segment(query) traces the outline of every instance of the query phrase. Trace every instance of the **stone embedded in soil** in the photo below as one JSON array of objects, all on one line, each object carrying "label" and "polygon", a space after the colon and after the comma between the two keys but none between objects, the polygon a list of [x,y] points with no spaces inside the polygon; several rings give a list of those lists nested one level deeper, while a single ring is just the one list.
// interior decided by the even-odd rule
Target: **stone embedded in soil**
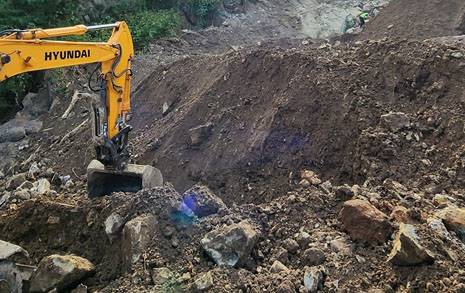
[{"label": "stone embedded in soil", "polygon": [[323,286],[324,274],[323,270],[319,267],[310,267],[312,268],[307,268],[305,269],[304,278],[304,285],[308,292],[317,292],[319,287],[320,288]]},{"label": "stone embedded in soil", "polygon": [[8,259],[9,257],[19,253],[21,253],[28,257],[29,256],[28,252],[21,247],[17,245],[7,242],[0,240],[0,260],[4,259]]},{"label": "stone embedded in soil", "polygon": [[42,195],[47,194],[50,190],[50,183],[47,179],[43,178],[38,181],[37,190],[38,194]]},{"label": "stone embedded in soil", "polygon": [[450,238],[451,236],[449,232],[446,227],[442,221],[434,218],[428,218],[427,221],[428,224],[431,229],[432,229],[440,235]]},{"label": "stone embedded in soil", "polygon": [[395,133],[402,129],[407,128],[410,126],[410,119],[405,113],[399,112],[390,112],[390,113],[382,115],[381,115],[380,119],[380,123],[382,127],[389,129],[390,131]]},{"label": "stone embedded in soil", "polygon": [[395,265],[407,266],[408,265],[415,265],[425,263],[430,264],[434,262],[434,257],[432,253],[426,249],[420,244],[419,239],[417,235],[415,230],[415,226],[408,224],[400,224],[399,230],[393,243],[393,248],[388,258],[388,262],[390,262]]},{"label": "stone embedded in soil", "polygon": [[354,192],[350,186],[346,185],[342,186],[338,186],[333,188],[333,190],[335,193],[335,195],[336,199],[340,200],[344,200],[344,201],[352,199],[353,196],[355,195]]},{"label": "stone embedded in soil", "polygon": [[256,242],[258,237],[257,233],[247,220],[242,222],[214,230],[205,235],[201,242],[201,246],[207,253],[218,265],[222,265],[239,267],[244,264]]},{"label": "stone embedded in soil", "polygon": [[337,253],[341,253],[344,255],[351,256],[352,254],[352,249],[350,243],[349,245],[345,239],[335,239],[330,241],[330,246],[331,250]]},{"label": "stone embedded in soil", "polygon": [[213,277],[210,271],[201,275],[197,278],[196,279],[191,287],[193,292],[203,292],[209,290],[213,285]]},{"label": "stone embedded in soil", "polygon": [[390,219],[397,223],[401,223],[410,224],[411,222],[411,221],[408,216],[408,209],[402,206],[395,206],[390,215]]},{"label": "stone embedded in soil", "polygon": [[128,272],[130,271],[132,264],[136,263],[144,252],[153,236],[156,230],[158,221],[154,215],[150,214],[145,214],[135,218],[131,220],[126,223],[123,229],[122,242],[122,251],[123,267],[123,271]]},{"label": "stone embedded in soil", "polygon": [[454,231],[460,239],[465,240],[465,209],[460,208],[454,205],[449,205],[448,207],[441,210],[435,215],[442,220],[449,231]]},{"label": "stone embedded in soil", "polygon": [[26,173],[22,173],[15,175],[7,181],[6,185],[5,186],[6,190],[10,191],[14,190],[19,187],[22,183],[26,181]]},{"label": "stone embedded in soil", "polygon": [[24,189],[22,190],[15,191],[14,196],[19,199],[22,200],[29,200],[31,197],[31,195],[29,191]]},{"label": "stone embedded in soil", "polygon": [[294,253],[299,249],[299,245],[296,240],[292,239],[293,238],[289,238],[285,240],[283,244],[286,249],[288,252],[293,254]]},{"label": "stone embedded in soil", "polygon": [[433,198],[433,204],[436,206],[447,205],[455,202],[455,199],[447,195],[440,194],[436,194]]},{"label": "stone embedded in soil", "polygon": [[196,216],[201,217],[205,217],[216,213],[222,209],[226,209],[226,207],[222,200],[213,193],[207,186],[201,184],[197,184],[183,194],[183,202]]},{"label": "stone embedded in soil", "polygon": [[303,252],[301,259],[301,261],[304,265],[313,266],[322,264],[326,261],[326,257],[324,253],[321,249],[315,248],[309,248]]},{"label": "stone embedded in soil", "polygon": [[319,178],[313,171],[308,170],[304,170],[302,171],[301,172],[301,179],[308,181],[311,185],[318,185],[322,183],[322,182]]},{"label": "stone embedded in soil", "polygon": [[352,239],[374,246],[381,243],[385,243],[392,233],[392,226],[387,216],[372,205],[366,201],[356,199],[345,202],[339,214],[339,216],[344,224],[345,228],[348,232]]},{"label": "stone embedded in soil", "polygon": [[270,271],[273,273],[288,272],[289,270],[285,265],[278,260],[275,260],[271,267]]},{"label": "stone embedded in soil", "polygon": [[105,227],[105,231],[106,233],[109,237],[117,234],[122,228],[124,224],[124,220],[120,215],[116,213],[112,213],[105,221],[104,223]]},{"label": "stone embedded in soil", "polygon": [[33,274],[30,281],[30,292],[46,292],[55,288],[59,291],[66,289],[71,285],[81,281],[95,272],[95,266],[85,258],[73,255],[51,255],[41,260],[36,271]]},{"label": "stone embedded in soil", "polygon": [[169,282],[172,276],[171,270],[165,267],[161,267],[163,268],[154,268],[151,273],[152,279],[155,285],[163,285]]},{"label": "stone embedded in soil", "polygon": [[26,131],[24,127],[18,126],[16,127],[12,127],[0,132],[0,143],[9,142],[16,142],[22,139],[26,136]]}]

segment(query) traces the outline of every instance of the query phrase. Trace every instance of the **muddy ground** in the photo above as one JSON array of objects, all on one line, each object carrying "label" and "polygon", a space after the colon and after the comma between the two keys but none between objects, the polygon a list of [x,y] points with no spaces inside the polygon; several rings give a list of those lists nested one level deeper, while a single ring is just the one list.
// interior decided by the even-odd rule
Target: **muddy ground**
[{"label": "muddy ground", "polygon": [[[134,128],[131,138],[136,163],[153,165],[163,172],[166,187],[130,194],[119,193],[93,200],[87,199],[85,189],[85,168],[94,155],[86,127],[61,142],[63,135],[89,118],[85,103],[79,101],[68,120],[60,119],[70,100],[61,98],[48,114],[42,117],[44,125],[40,133],[28,135],[27,147],[5,164],[3,186],[15,175],[29,171],[32,163],[38,163],[40,170],[28,181],[49,178],[52,191],[40,196],[30,191],[30,198],[17,196],[14,190],[9,198],[0,204],[0,239],[23,246],[30,254],[30,258],[19,257],[16,261],[36,266],[45,257],[54,253],[73,254],[86,258],[96,265],[96,274],[82,281],[91,292],[180,292],[192,289],[192,284],[204,273],[211,272],[214,282],[207,292],[306,292],[305,271],[317,264],[306,255],[309,248],[321,251],[324,260],[316,261],[325,273],[319,289],[323,292],[465,292],[464,246],[461,233],[448,224],[446,232],[433,229],[429,221],[448,205],[464,207],[464,124],[462,120],[465,103],[464,83],[465,47],[464,42],[445,39],[431,40],[391,39],[374,33],[385,26],[383,18],[397,19],[399,2],[395,1],[380,16],[369,23],[359,38],[369,39],[346,42],[279,37],[256,44],[220,45],[206,55],[202,48],[212,40],[203,33],[188,33],[184,39],[172,39],[154,43],[152,54],[141,55],[135,62],[135,72],[141,74],[134,81],[131,122]],[[218,266],[199,244],[205,234],[220,227],[248,220],[257,232],[257,240],[245,264],[237,268]],[[350,236],[339,214],[343,203],[351,198],[365,200],[387,216],[394,230],[384,242],[373,246]],[[129,273],[124,270],[121,233],[110,241],[105,232],[105,219],[117,212],[126,222],[147,212],[156,216],[157,224],[141,259],[134,263]],[[401,222],[415,225],[420,241],[434,256],[434,263],[399,266],[387,261]],[[205,184],[227,207],[206,217],[187,219],[178,215],[183,193],[197,183]],[[151,273],[164,268],[170,270],[168,280],[161,287]],[[313,170],[321,180],[312,183],[303,181],[302,170]],[[276,259],[290,270],[276,273],[271,268]],[[406,208],[406,216],[400,220],[392,212],[399,206]],[[72,185],[56,178],[70,175]],[[298,248],[290,247],[290,240],[298,241]],[[153,52],[166,52],[164,59]],[[304,232],[309,234],[309,239],[301,240]],[[447,35],[445,27],[437,36]],[[447,1],[434,1],[450,7]],[[428,37],[436,36],[435,30]]]}]

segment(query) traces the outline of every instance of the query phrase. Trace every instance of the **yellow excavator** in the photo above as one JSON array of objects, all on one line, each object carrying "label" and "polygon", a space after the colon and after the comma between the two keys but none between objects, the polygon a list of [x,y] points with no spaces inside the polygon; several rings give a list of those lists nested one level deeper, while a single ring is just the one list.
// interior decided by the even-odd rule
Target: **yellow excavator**
[{"label": "yellow excavator", "polygon": [[[143,188],[149,188],[163,185],[163,179],[159,170],[150,166],[143,165],[127,164],[131,153],[128,147],[128,135],[132,128],[127,122],[127,115],[130,108],[130,101],[131,61],[134,56],[133,44],[129,28],[125,22],[92,26],[78,25],[70,27],[46,29],[29,29],[25,30],[13,29],[0,31],[0,82],[15,75],[26,72],[92,63],[100,63],[100,72],[97,76],[98,87],[94,91],[99,94],[85,94],[89,103],[92,117],[92,140],[95,147],[97,160],[93,160],[87,167],[87,182],[88,194],[90,198],[106,195],[116,191],[135,192]],[[80,42],[49,39],[74,35],[82,35],[88,32],[103,29],[112,29],[112,36],[105,42]],[[92,88],[89,79],[89,88]]]}]

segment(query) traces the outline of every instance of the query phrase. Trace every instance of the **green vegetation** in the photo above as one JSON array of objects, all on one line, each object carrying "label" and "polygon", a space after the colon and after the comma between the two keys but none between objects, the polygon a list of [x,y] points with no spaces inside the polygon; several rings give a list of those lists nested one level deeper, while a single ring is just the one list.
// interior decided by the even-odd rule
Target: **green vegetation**
[{"label": "green vegetation", "polygon": [[[80,11],[84,6],[84,0],[0,0],[0,30],[8,29],[44,28],[60,27],[78,24],[83,22],[81,16],[87,13],[93,24],[109,23],[124,19],[130,28],[136,51],[146,51],[151,41],[155,39],[177,34],[180,30],[181,15],[186,15],[192,23],[205,27],[211,24],[219,4],[219,0],[126,0],[116,1],[115,5],[109,8],[101,7],[96,7],[95,11]],[[0,83],[0,122],[20,108],[20,100],[27,92],[38,89],[43,80],[43,73],[39,72],[27,73]],[[98,41],[106,40],[112,31],[105,30],[88,33],[84,36],[71,37],[72,40]]]}]

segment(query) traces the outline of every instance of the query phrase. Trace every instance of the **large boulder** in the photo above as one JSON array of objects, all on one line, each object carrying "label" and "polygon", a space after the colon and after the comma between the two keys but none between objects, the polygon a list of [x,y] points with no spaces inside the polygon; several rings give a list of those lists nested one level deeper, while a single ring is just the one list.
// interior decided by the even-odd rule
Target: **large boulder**
[{"label": "large boulder", "polygon": [[350,200],[345,202],[339,214],[339,216],[344,224],[345,228],[352,239],[374,246],[381,243],[385,243],[392,233],[392,226],[387,216],[372,205],[366,201],[355,199],[357,200]]},{"label": "large boulder", "polygon": [[420,244],[419,239],[415,231],[415,226],[408,224],[400,224],[399,230],[393,243],[393,248],[388,258],[388,261],[396,265],[415,265],[425,263],[434,263],[434,257],[432,253],[426,249]]},{"label": "large boulder", "polygon": [[183,194],[183,203],[198,217],[203,217],[208,216],[217,212],[222,209],[226,209],[226,207],[222,200],[218,197],[206,186],[199,184],[197,184]]},{"label": "large boulder", "polygon": [[59,292],[66,289],[73,285],[76,285],[87,277],[91,275],[95,272],[95,266],[85,258],[73,255],[51,255],[41,260],[36,271],[33,274],[30,281],[30,292],[47,292],[56,288]]},{"label": "large boulder", "polygon": [[218,265],[233,266],[238,267],[242,266],[245,262],[256,242],[258,237],[257,233],[251,225],[246,221],[242,221],[242,222],[214,230],[205,235],[201,242],[202,247],[207,253]]},{"label": "large boulder", "polygon": [[143,253],[148,246],[152,237],[156,231],[157,223],[158,223],[157,219],[154,215],[150,214],[144,214],[133,219],[127,222],[123,228],[122,245],[123,271],[128,272],[131,270],[132,264],[136,263],[140,258]]},{"label": "large boulder", "polygon": [[454,231],[460,239],[465,240],[465,209],[460,208],[454,205],[451,205],[439,211],[436,215],[438,217],[442,220],[449,231]]}]

